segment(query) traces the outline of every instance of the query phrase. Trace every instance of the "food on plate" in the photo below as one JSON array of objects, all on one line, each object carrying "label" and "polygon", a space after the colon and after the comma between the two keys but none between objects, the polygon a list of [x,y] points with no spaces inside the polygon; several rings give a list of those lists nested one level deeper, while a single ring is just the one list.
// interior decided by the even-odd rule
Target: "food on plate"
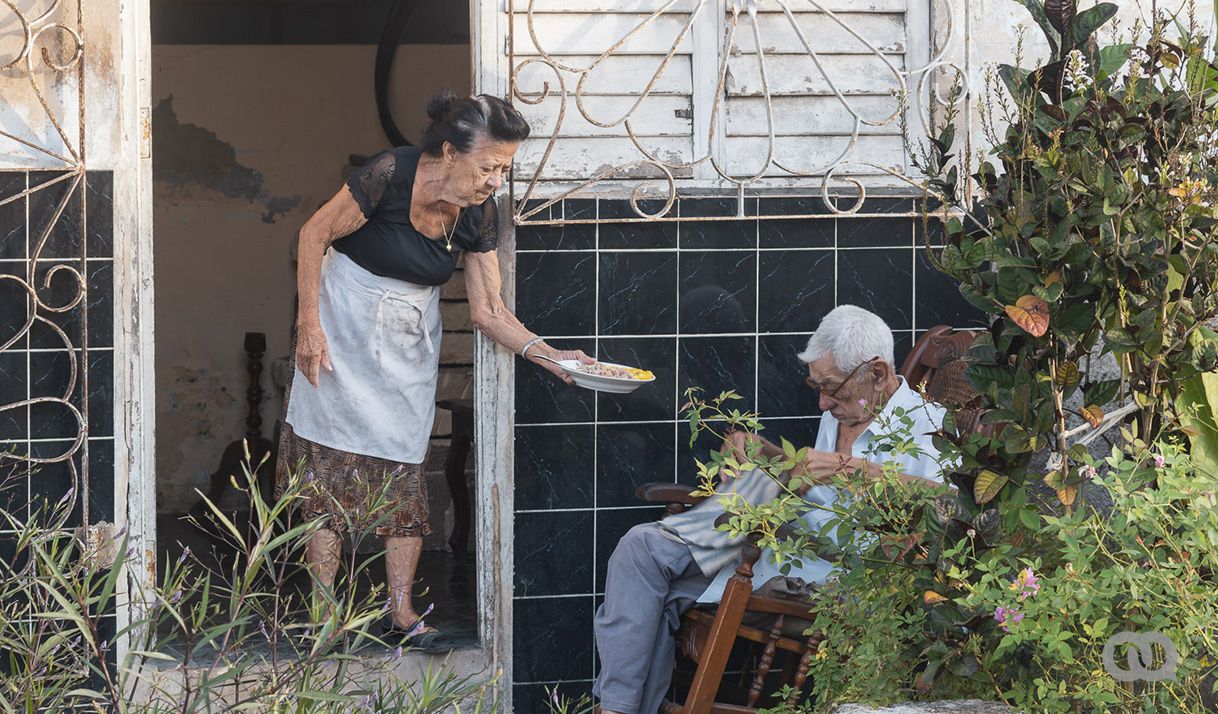
[{"label": "food on plate", "polygon": [[612,378],[645,381],[654,379],[654,374],[649,371],[636,368],[598,362],[590,365],[580,365],[579,371],[587,374]]}]

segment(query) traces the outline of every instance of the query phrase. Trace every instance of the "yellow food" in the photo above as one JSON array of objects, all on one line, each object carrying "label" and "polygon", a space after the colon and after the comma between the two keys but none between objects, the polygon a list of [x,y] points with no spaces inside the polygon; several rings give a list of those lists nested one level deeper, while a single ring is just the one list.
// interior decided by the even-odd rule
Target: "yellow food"
[{"label": "yellow food", "polygon": [[654,374],[649,371],[637,368],[601,363],[596,363],[580,367],[580,371],[589,374],[614,378],[641,381],[654,380]]}]

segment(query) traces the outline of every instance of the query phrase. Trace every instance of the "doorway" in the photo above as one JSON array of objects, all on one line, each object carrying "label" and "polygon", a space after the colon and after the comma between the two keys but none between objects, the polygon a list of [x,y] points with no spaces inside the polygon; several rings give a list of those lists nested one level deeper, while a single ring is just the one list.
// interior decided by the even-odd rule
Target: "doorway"
[{"label": "doorway", "polygon": [[[200,509],[199,490],[221,500],[241,497],[227,488],[234,466],[225,449],[254,433],[271,441],[278,432],[285,388],[294,370],[288,359],[295,307],[295,236],[307,218],[339,189],[348,172],[393,143],[384,113],[407,141],[415,141],[423,129],[425,99],[444,88],[467,94],[471,91],[469,7],[458,3],[424,3],[407,0],[152,0],[152,107],[156,362],[156,472],[158,560],[173,559],[185,549],[222,563],[224,549],[183,517]],[[455,517],[466,497],[445,471],[456,420],[470,417],[458,408],[439,409],[426,466],[433,533],[426,537],[415,590],[421,605],[434,604],[428,622],[470,646],[478,643],[474,533],[461,534]],[[475,339],[459,276],[441,293],[444,324],[438,401],[471,405]],[[467,494],[472,494],[473,454],[459,471]],[[374,92],[379,49],[388,92]],[[261,395],[250,396],[251,373],[257,376]],[[383,578],[383,565],[373,562],[370,577]],[[383,45],[393,47],[393,61],[386,63]]]}]

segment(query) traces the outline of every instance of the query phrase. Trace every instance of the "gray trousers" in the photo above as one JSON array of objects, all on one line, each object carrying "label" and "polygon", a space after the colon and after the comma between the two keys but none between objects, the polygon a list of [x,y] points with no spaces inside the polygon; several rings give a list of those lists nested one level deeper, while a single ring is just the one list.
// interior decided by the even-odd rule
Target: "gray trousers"
[{"label": "gray trousers", "polygon": [[619,541],[608,563],[604,601],[597,611],[594,623],[600,669],[593,691],[602,709],[625,714],[655,714],[670,686],[675,659],[675,635],[682,614],[690,609],[712,580],[698,568],[688,546],[665,535],[656,522],[636,525]]}]

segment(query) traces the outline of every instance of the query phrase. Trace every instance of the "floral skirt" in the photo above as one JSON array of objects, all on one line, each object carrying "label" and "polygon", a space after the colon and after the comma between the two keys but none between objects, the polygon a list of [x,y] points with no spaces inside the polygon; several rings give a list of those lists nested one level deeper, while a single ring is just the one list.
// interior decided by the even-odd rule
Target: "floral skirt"
[{"label": "floral skirt", "polygon": [[[327,528],[337,531],[373,529],[377,535],[391,537],[420,537],[430,533],[427,489],[422,464],[410,464],[334,449],[296,435],[290,424],[285,421],[281,430],[276,467],[276,491],[282,493],[290,474],[297,474],[305,483],[297,508],[303,518],[328,517]],[[290,383],[286,391],[284,414],[291,397]],[[291,365],[295,365],[295,334],[293,334]]]}]

